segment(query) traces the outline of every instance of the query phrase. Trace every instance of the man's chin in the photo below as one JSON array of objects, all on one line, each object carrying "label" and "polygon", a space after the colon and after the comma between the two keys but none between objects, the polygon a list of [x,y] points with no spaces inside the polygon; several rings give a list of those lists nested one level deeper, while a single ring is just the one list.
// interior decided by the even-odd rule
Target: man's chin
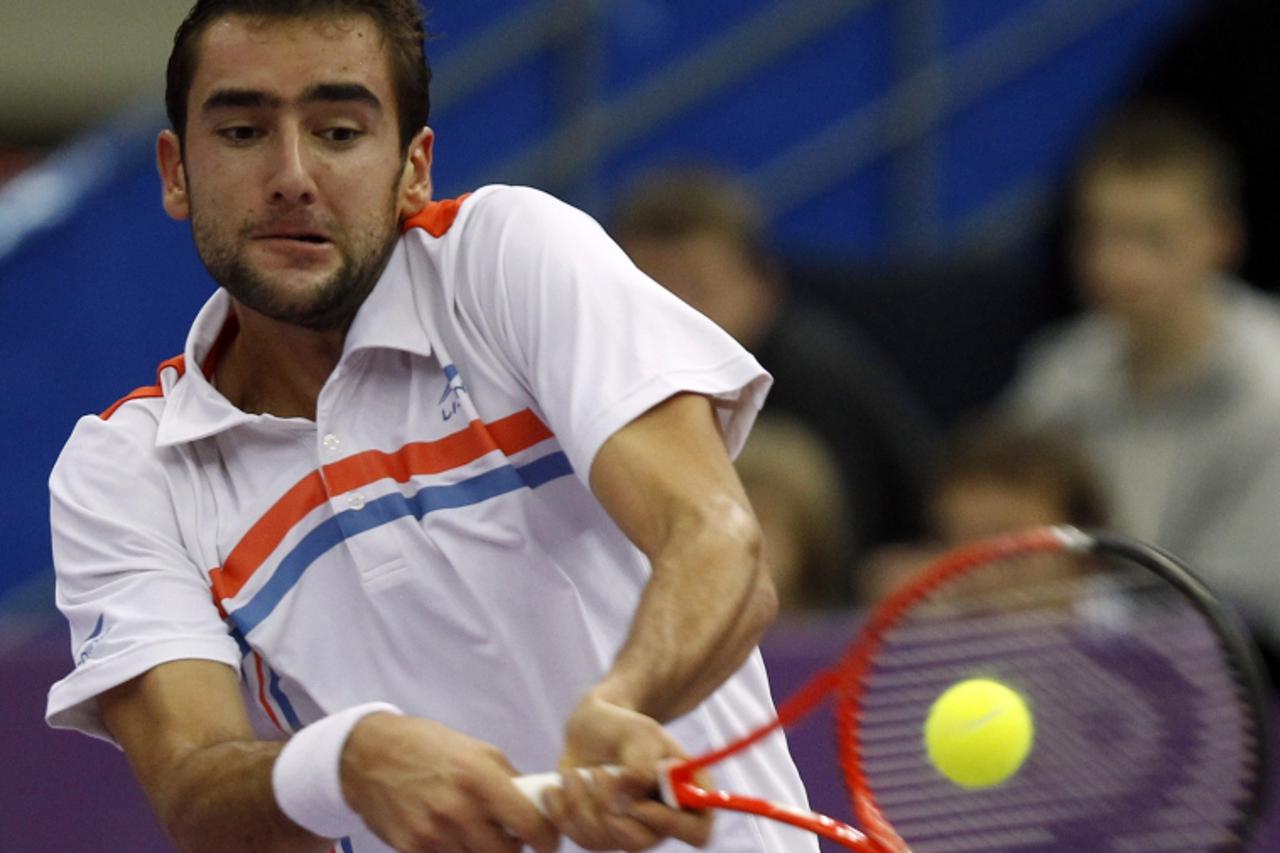
[{"label": "man's chin", "polygon": [[345,301],[335,290],[332,276],[295,276],[256,277],[251,284],[246,285],[244,281],[223,282],[223,287],[237,303],[260,316],[289,324],[310,327],[331,325],[325,318],[330,315],[343,313],[341,306]]},{"label": "man's chin", "polygon": [[346,327],[375,284],[390,253],[390,246],[384,255],[355,260],[346,252],[338,250],[333,244],[316,244],[316,251],[304,249],[295,253],[291,247],[280,252],[256,243],[224,263],[216,263],[219,258],[206,258],[206,268],[236,301],[257,314],[276,321],[318,330],[332,330]]}]

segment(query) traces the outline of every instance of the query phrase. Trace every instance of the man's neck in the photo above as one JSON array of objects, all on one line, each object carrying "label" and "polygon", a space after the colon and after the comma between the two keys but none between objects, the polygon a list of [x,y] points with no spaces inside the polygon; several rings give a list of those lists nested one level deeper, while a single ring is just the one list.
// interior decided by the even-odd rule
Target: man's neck
[{"label": "man's neck", "polygon": [[320,332],[269,318],[233,300],[232,305],[240,326],[214,368],[214,381],[218,389],[232,404],[249,413],[268,414],[283,418],[298,417],[315,420],[319,393],[341,357],[346,335],[346,329]]}]

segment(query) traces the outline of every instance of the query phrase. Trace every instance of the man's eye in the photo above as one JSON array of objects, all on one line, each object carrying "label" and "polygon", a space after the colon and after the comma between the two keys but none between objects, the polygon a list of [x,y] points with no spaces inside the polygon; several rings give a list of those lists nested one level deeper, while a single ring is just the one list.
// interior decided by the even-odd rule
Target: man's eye
[{"label": "man's eye", "polygon": [[318,133],[321,137],[331,142],[340,143],[348,143],[353,142],[365,134],[362,131],[355,128],[345,127],[334,127],[325,129]]},{"label": "man's eye", "polygon": [[247,126],[234,126],[219,130],[218,134],[229,141],[234,142],[250,142],[260,137],[262,133],[258,128]]}]

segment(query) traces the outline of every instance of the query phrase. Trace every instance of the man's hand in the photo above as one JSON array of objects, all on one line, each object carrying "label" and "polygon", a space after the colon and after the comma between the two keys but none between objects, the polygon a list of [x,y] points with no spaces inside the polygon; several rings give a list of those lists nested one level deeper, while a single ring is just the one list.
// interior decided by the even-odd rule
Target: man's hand
[{"label": "man's hand", "polygon": [[478,853],[517,852],[523,843],[542,853],[552,853],[558,846],[558,832],[510,782],[515,770],[497,748],[426,719],[380,713],[364,717],[351,732],[342,755],[341,775],[344,795],[372,831],[398,851],[465,851]]},{"label": "man's hand", "polygon": [[[584,848],[600,850],[644,850],[667,838],[675,838],[695,846],[703,846],[710,838],[712,815],[671,809],[656,799],[659,765],[663,760],[684,757],[684,752],[656,720],[604,698],[598,691],[589,692],[580,702],[567,723],[566,746],[559,766],[565,783],[562,790],[550,789],[544,796],[544,805],[558,829]],[[608,764],[623,767],[622,774],[615,775],[596,769],[587,780],[575,768],[596,768]]]}]

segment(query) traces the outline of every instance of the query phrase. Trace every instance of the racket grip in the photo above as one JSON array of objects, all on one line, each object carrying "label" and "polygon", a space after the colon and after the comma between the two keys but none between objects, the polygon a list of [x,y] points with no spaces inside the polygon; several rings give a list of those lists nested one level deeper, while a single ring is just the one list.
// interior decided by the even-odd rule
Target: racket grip
[{"label": "racket grip", "polygon": [[516,776],[512,780],[518,790],[545,816],[546,810],[543,801],[543,793],[550,788],[560,788],[564,785],[560,772],[552,771],[548,772]]},{"label": "racket grip", "polygon": [[[563,777],[559,771],[548,772],[515,776],[512,780],[518,790],[545,816],[546,810],[543,801],[543,795],[548,788],[563,788]],[[673,762],[668,762],[661,768],[660,777],[661,791],[654,796],[675,808],[674,799],[671,793],[665,765]],[[603,765],[600,769],[614,776],[620,775],[624,770],[618,765]],[[591,769],[582,767],[575,770],[586,782],[591,783]]]}]

